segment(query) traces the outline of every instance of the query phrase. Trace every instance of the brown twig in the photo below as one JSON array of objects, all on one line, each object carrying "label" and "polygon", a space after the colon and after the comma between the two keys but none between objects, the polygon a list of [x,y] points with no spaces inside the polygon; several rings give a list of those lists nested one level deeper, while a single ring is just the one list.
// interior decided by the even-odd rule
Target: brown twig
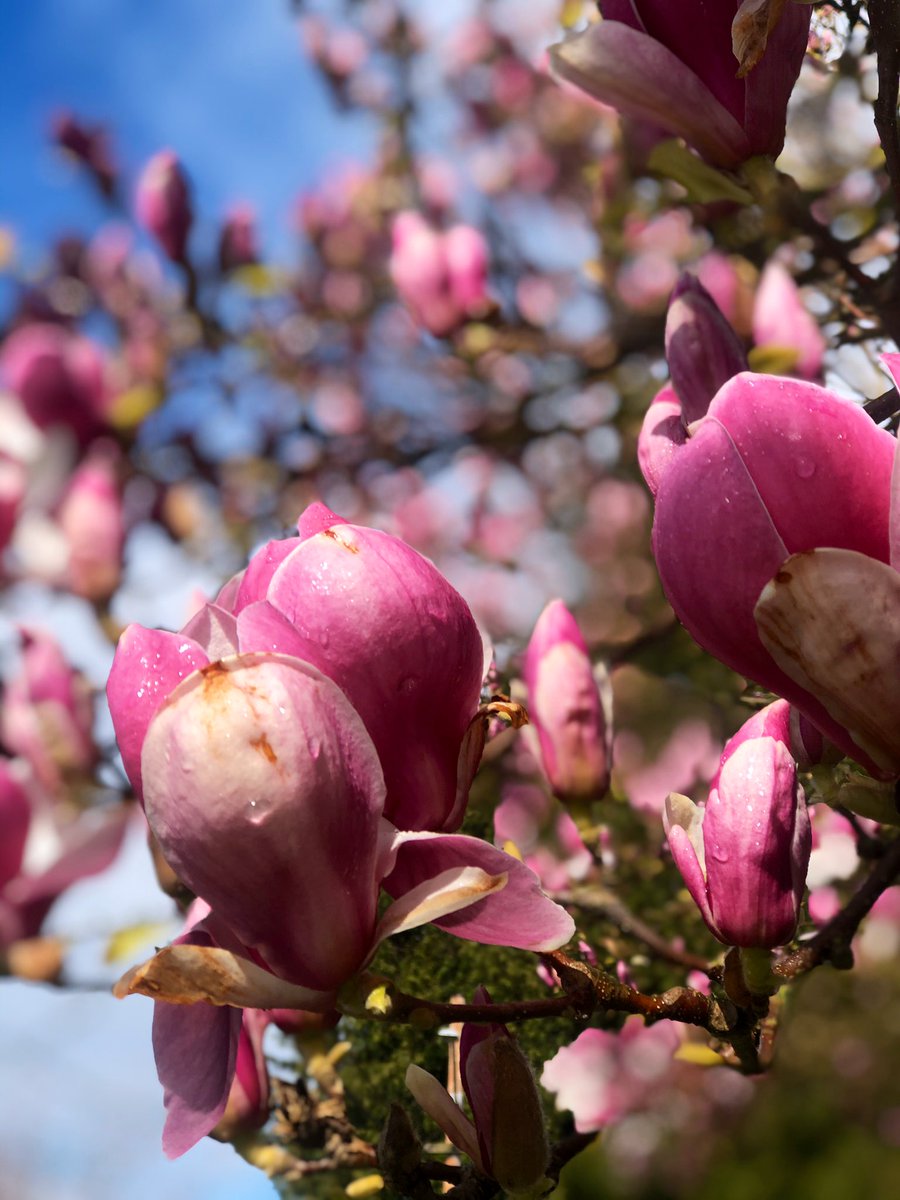
[{"label": "brown twig", "polygon": [[706,959],[675,947],[648,924],[638,917],[617,897],[605,888],[590,887],[582,890],[555,892],[553,898],[564,906],[577,908],[584,912],[607,919],[619,928],[621,932],[642,942],[660,959],[689,969],[702,971],[708,974],[710,969]]},{"label": "brown twig", "polygon": [[853,965],[851,943],[862,921],[886,889],[900,882],[900,837],[891,842],[868,876],[844,908],[812,938],[795,951],[774,964],[772,969],[777,978],[784,981],[793,980],[827,961],[839,969],[847,969]]}]

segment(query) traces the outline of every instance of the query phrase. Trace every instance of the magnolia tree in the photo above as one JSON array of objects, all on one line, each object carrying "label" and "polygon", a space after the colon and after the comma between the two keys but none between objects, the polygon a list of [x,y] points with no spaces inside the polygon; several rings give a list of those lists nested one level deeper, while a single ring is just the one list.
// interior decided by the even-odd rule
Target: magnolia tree
[{"label": "magnolia tree", "polygon": [[[113,864],[128,828],[142,827],[174,916],[170,942],[124,972],[115,996],[149,995],[169,1157],[208,1135],[230,1143],[288,1194],[534,1196],[562,1189],[696,1196],[733,1179],[715,1160],[719,1136],[777,1138],[758,1117],[770,1108],[799,1121],[786,1083],[824,1093],[823,1057],[885,1146],[900,1142],[895,1072],[877,1073],[892,1043],[872,1011],[897,993],[900,733],[900,488],[894,468],[900,326],[899,8],[895,0],[816,5],[787,0],[640,0],[483,6],[437,19],[411,3],[295,4],[302,45],[343,110],[365,110],[379,134],[370,159],[297,200],[297,261],[268,263],[253,211],[237,203],[202,252],[188,164],[165,148],[131,175],[107,131],[61,114],[52,136],[109,204],[110,221],[92,236],[61,241],[39,271],[25,264],[1,346],[0,539],[11,612],[37,587],[80,596],[116,650],[106,690],[118,749],[97,733],[100,702],[51,631],[22,621],[0,708],[0,964],[7,975],[66,987],[69,945],[41,931],[52,904],[73,882]],[[167,613],[168,630],[134,623],[141,603],[193,560],[221,585]],[[834,970],[856,965],[859,985],[841,992]],[[821,1136],[840,1145],[840,1108]]]}]

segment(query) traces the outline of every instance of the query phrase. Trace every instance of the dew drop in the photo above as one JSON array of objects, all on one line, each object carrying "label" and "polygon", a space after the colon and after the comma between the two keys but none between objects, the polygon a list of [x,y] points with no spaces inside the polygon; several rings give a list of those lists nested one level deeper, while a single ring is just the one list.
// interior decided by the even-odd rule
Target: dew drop
[{"label": "dew drop", "polygon": [[716,843],[711,850],[711,857],[721,863],[725,863],[729,861],[729,852],[726,848]]},{"label": "dew drop", "polygon": [[803,479],[808,479],[812,477],[816,470],[816,463],[810,458],[801,456],[794,460],[794,467],[799,477]]}]

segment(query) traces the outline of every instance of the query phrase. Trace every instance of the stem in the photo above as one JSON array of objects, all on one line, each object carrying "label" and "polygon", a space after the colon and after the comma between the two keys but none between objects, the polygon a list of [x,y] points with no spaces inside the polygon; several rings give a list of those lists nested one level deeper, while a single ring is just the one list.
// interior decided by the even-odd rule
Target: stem
[{"label": "stem", "polygon": [[584,912],[605,918],[614,923],[623,933],[643,942],[660,959],[678,965],[708,973],[709,969],[707,961],[701,957],[675,947],[649,925],[636,915],[613,893],[605,889],[594,887],[583,890],[559,892],[554,892],[554,899],[564,906],[577,908]]}]

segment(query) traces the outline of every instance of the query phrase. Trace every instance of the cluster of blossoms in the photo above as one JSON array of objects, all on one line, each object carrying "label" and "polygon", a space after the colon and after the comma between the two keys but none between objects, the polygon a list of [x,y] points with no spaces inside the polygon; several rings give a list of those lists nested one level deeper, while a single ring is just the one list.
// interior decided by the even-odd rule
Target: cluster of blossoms
[{"label": "cluster of blossoms", "polygon": [[[346,523],[319,504],[301,515],[297,538],[268,543],[178,635],[131,626],[120,640],[107,691],[123,761],[165,857],[181,881],[211,909],[176,946],[137,971],[124,986],[159,999],[155,1043],[160,1076],[167,1090],[166,1150],[179,1154],[215,1125],[226,1109],[241,1018],[234,1008],[179,1009],[165,1002],[205,998],[215,1003],[330,1011],[385,937],[428,921],[471,940],[538,950],[560,946],[574,931],[570,916],[544,896],[533,873],[520,861],[480,840],[457,834],[484,740],[484,715],[478,708],[484,665],[482,641],[466,604],[429,562],[391,536]],[[224,981],[210,990],[209,947]],[[378,916],[382,888],[393,902]],[[182,1053],[187,1035],[195,1047],[190,1061]],[[211,1082],[198,1090],[198,1071]]]},{"label": "cluster of blossoms", "polygon": [[[264,1030],[324,1030],[372,1011],[370,966],[387,938],[427,924],[472,942],[551,953],[579,933],[575,951],[542,959],[540,1012],[632,1011],[656,1018],[675,1002],[638,991],[642,963],[609,934],[611,923],[678,967],[703,966],[729,996],[692,975],[684,1004],[727,1054],[753,1041],[772,981],[770,951],[802,935],[807,880],[811,923],[825,927],[841,909],[840,885],[860,864],[855,837],[882,838],[900,768],[896,671],[900,516],[896,437],[822,384],[825,343],[792,275],[804,262],[763,234],[731,259],[708,249],[716,204],[764,208],[785,136],[786,107],[806,49],[811,5],[762,0],[600,0],[601,18],[551,51],[550,66],[484,17],[466,23],[433,57],[465,115],[459,164],[413,157],[384,62],[420,51],[425,28],[392,4],[367,7],[359,30],[308,17],[304,41],[339,99],[390,113],[377,163],[327,183],[296,205],[303,264],[283,278],[263,265],[253,210],[239,204],[220,222],[214,256],[196,257],[192,189],[174,152],[155,154],[136,183],[133,213],[159,253],[149,264],[114,230],[60,254],[40,304],[25,297],[0,350],[0,552],[10,577],[34,577],[90,600],[111,629],[127,530],[146,517],[197,548],[285,520],[319,494],[353,519],[314,503],[301,513],[296,536],[269,542],[177,634],[130,625],[120,639],[107,691],[123,765],[187,917],[174,943],[125,975],[116,990],[154,998],[154,1049],[167,1112],[163,1147],[175,1157],[209,1132],[225,1137],[266,1124],[270,1098]],[[66,886],[114,858],[125,821],[69,819],[98,764],[90,700],[53,642],[27,632],[21,671],[8,682],[1,711],[0,814],[0,964],[5,970]],[[543,1192],[556,1169],[530,1064],[482,985],[459,1038],[460,1093],[410,1065],[408,1089],[484,1180],[520,1196]],[[620,454],[659,379],[630,318],[659,319],[674,284],[664,337],[670,378],[644,417],[637,458],[655,505],[653,551],[670,608],[703,649],[774,695],[724,743],[738,720],[674,718],[675,755],[657,754],[657,797],[641,803],[625,759],[645,763],[635,649],[670,628],[645,549],[650,502],[637,480],[620,478]],[[682,1040],[672,1021],[589,1027],[545,1062],[541,1081],[586,1132],[657,1107]],[[674,882],[673,861],[711,934],[731,952],[724,967],[704,962],[626,910],[628,872],[649,844],[658,878]],[[61,116],[54,138],[122,208],[119,173],[103,131]],[[600,238],[591,272],[550,268],[520,226]],[[497,792],[492,843],[460,832],[487,737],[501,729],[488,757]],[[200,375],[222,389],[205,434],[236,417],[232,447],[213,454],[182,421]],[[668,185],[631,184],[647,159],[656,173],[710,191],[703,223],[667,205]],[[519,670],[531,725],[515,740],[505,727],[522,709],[493,690],[527,639]],[[473,182],[485,198],[478,232],[456,203]],[[813,215],[854,212],[853,190],[821,200]],[[596,181],[591,220],[574,221],[571,199]],[[121,355],[87,335],[104,322],[121,332]],[[499,637],[500,672],[487,663],[480,624]],[[866,299],[854,257],[846,273],[851,300]],[[824,815],[823,798],[871,818]],[[617,664],[611,675],[591,659],[601,644]],[[626,714],[614,738],[612,684]],[[609,313],[592,293],[599,277],[608,283]]]}]

